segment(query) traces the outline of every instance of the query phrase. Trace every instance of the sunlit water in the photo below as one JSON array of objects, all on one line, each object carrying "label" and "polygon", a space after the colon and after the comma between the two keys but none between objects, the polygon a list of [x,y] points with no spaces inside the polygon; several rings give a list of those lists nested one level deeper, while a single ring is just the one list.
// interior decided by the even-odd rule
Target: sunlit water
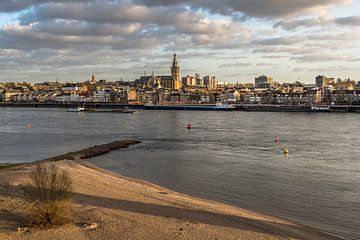
[{"label": "sunlit water", "polygon": [[[101,167],[126,175],[147,180],[183,193],[216,200],[260,212],[295,220],[301,223],[322,229],[350,239],[360,239],[360,114],[230,112],[176,111],[142,111],[138,114],[94,113],[71,113],[61,109],[0,108],[0,162],[20,162],[37,160],[90,146],[125,138],[126,133],[129,137],[143,140],[140,144],[88,160]],[[185,127],[189,121],[194,127],[189,132]],[[286,158],[282,151],[287,146],[290,153]],[[274,140],[277,135],[282,142],[276,144]],[[126,120],[128,127],[126,132],[125,126]],[[26,125],[32,123],[31,129]]]}]

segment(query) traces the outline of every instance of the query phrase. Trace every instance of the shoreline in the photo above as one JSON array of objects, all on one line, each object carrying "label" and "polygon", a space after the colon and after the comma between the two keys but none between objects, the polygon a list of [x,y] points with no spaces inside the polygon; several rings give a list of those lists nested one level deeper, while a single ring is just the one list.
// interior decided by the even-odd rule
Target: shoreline
[{"label": "shoreline", "polygon": [[[185,228],[191,228],[191,235],[182,239],[207,239],[214,236],[226,234],[226,239],[236,237],[242,239],[288,239],[288,237],[295,239],[344,239],[308,226],[300,225],[284,219],[236,207],[229,204],[191,196],[168,189],[146,181],[126,176],[100,168],[83,160],[79,156],[89,156],[83,154],[95,149],[91,147],[82,150],[30,163],[26,163],[0,170],[0,183],[15,186],[23,183],[31,167],[36,164],[47,164],[54,161],[58,162],[60,168],[68,170],[74,178],[75,186],[75,203],[79,205],[78,209],[83,215],[83,209],[88,210],[88,205],[98,208],[100,212],[105,209],[107,213],[118,214],[123,217],[124,211],[130,214],[131,221],[141,221],[146,218],[145,223],[150,220],[154,225],[143,227],[150,231],[154,226],[167,225],[170,220],[170,230],[174,227],[174,221],[176,226],[186,220]],[[185,226],[174,231],[158,233],[159,229],[152,239],[156,239],[165,237],[169,239],[177,239],[173,234],[177,235],[184,232]],[[11,234],[20,234],[9,231],[3,233],[4,224],[0,219],[0,239],[13,239]],[[84,228],[72,225],[72,231],[86,235],[90,233],[89,239],[102,239],[95,237]],[[116,145],[126,147],[140,141],[119,141]],[[48,234],[54,230],[31,230],[29,234]],[[0,203],[7,202],[3,198],[3,192],[0,187]],[[145,232],[140,224],[133,231]],[[106,217],[101,213],[95,217],[100,220]],[[102,154],[106,153],[104,146],[109,143],[95,147],[105,150]],[[109,222],[117,223],[117,219],[105,219]],[[0,216],[7,213],[0,209]],[[61,158],[68,155],[71,159]],[[13,221],[12,225],[19,224]],[[24,239],[33,239],[24,236]],[[122,190],[118,192],[113,189]],[[203,233],[208,237],[203,237]],[[14,174],[6,174],[10,172]],[[85,218],[89,217],[85,214]]]},{"label": "shoreline", "polygon": [[[264,112],[295,112],[318,113],[360,113],[360,105],[334,105],[328,104],[316,106],[308,105],[293,105],[271,104],[260,104],[236,103],[232,105],[236,107],[235,111]],[[12,103],[0,102],[0,108],[22,108],[20,107],[29,108],[75,108],[78,106],[83,106],[87,108],[102,109],[122,109],[126,107],[131,109],[144,110],[160,110],[155,108],[153,109],[147,109],[146,104],[123,103],[54,103]],[[160,105],[162,110],[171,110],[182,111],[186,110],[193,111],[203,111],[205,110],[200,110],[196,107],[203,106],[215,106],[215,103],[210,104],[188,103],[181,104],[180,102],[175,104],[164,104]],[[196,106],[195,109],[183,109],[176,107],[181,105],[188,106]],[[165,105],[165,109],[163,108]]]}]

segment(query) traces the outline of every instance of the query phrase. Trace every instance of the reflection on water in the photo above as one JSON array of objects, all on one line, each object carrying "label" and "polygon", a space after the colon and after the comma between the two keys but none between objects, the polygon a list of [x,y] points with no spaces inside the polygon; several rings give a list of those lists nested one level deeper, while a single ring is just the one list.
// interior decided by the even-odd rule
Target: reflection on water
[{"label": "reflection on water", "polygon": [[[184,193],[218,200],[262,212],[295,220],[354,239],[360,238],[360,164],[358,160],[360,155],[360,141],[358,137],[360,114],[339,114],[228,112],[168,111],[143,111],[139,114],[79,113],[68,113],[61,109],[0,109],[0,162],[12,162],[31,161],[102,143],[125,137],[125,121],[128,120],[128,134],[134,138],[141,139],[142,143],[120,151],[116,151],[88,160],[97,165],[130,176],[150,181]],[[190,121],[193,127],[190,131],[185,128]],[[283,153],[286,146],[290,152],[287,157]],[[32,128],[25,127],[28,122],[32,122]],[[281,140],[275,144],[276,135]]]}]

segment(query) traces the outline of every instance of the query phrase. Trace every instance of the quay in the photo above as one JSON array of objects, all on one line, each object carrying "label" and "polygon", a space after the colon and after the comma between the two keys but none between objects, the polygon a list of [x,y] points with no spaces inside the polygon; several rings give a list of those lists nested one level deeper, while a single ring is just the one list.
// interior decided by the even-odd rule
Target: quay
[{"label": "quay", "polygon": [[[349,113],[360,113],[360,105],[318,105],[314,106],[310,105],[292,105],[270,104],[231,104],[239,111],[248,111],[271,112],[326,112]],[[45,108],[75,108],[79,106],[82,106],[86,108],[97,109],[123,109],[125,108],[141,110],[140,109],[156,110],[159,109],[155,107],[151,108],[147,107],[146,104],[120,103],[96,103],[92,102],[84,103],[20,103],[0,102],[0,107],[22,107]],[[165,110],[209,110],[211,106],[217,106],[214,104],[182,104],[178,103],[176,104],[165,104],[159,105]]]}]

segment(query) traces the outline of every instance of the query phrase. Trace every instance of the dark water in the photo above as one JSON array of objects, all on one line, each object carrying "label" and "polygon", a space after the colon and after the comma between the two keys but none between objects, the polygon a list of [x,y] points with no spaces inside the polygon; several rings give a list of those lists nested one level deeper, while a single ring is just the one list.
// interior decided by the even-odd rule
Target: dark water
[{"label": "dark water", "polygon": [[[19,162],[36,160],[89,146],[105,143],[125,136],[125,121],[128,121],[128,135],[133,138],[141,139],[142,143],[120,151],[116,151],[88,160],[98,166],[130,176],[147,180],[172,189],[192,195],[213,199],[256,211],[287,218],[334,233],[349,239],[360,239],[360,233],[360,114],[336,114],[235,112],[143,111],[139,114],[83,113],[68,113],[61,109],[10,109],[0,109],[0,162]],[[286,158],[282,152],[286,145],[290,152]],[[190,131],[184,128],[190,121],[194,128]],[[278,135],[282,141],[276,145],[274,139]],[[32,128],[25,127],[28,122],[32,123]]]}]

